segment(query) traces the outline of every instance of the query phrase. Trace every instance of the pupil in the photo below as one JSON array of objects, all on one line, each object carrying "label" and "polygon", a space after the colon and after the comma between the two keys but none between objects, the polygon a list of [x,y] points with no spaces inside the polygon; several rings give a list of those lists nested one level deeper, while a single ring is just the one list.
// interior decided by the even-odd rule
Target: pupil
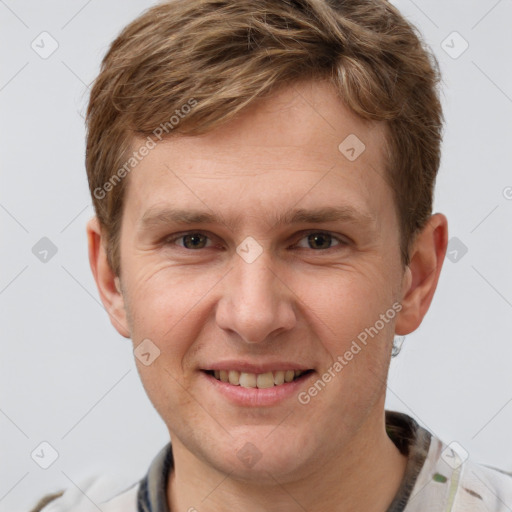
[{"label": "pupil", "polygon": [[[324,246],[320,248],[329,248],[331,236],[328,234],[320,234],[316,233],[318,234],[313,234],[309,235],[308,239],[310,243],[314,246],[318,244],[318,242],[320,242],[320,246]],[[324,244],[321,244],[323,240]],[[315,248],[319,248],[317,247],[312,247]]]},{"label": "pupil", "polygon": [[184,238],[184,243],[185,247],[189,248],[191,247],[187,247],[187,240],[191,242],[191,244],[192,248],[196,248],[200,246],[204,246],[204,242],[202,245],[201,242],[201,236],[203,239],[203,243],[205,237],[201,234],[196,233],[196,234],[189,235],[185,235]]}]

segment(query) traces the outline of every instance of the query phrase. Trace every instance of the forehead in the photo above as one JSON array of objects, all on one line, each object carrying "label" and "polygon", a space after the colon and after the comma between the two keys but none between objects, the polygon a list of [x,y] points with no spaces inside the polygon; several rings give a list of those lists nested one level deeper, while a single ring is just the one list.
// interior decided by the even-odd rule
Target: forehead
[{"label": "forehead", "polygon": [[[130,174],[125,200],[125,212],[138,222],[152,212],[169,205],[182,209],[234,210],[228,213],[236,216],[253,215],[267,211],[277,218],[294,206],[301,207],[328,205],[347,207],[367,217],[381,216],[385,210],[393,210],[391,192],[385,180],[385,125],[365,122],[344,106],[331,86],[324,82],[306,82],[281,89],[272,96],[254,103],[225,124],[205,134],[193,136],[174,135],[158,143]],[[135,139],[133,147],[141,144],[142,140]]]}]

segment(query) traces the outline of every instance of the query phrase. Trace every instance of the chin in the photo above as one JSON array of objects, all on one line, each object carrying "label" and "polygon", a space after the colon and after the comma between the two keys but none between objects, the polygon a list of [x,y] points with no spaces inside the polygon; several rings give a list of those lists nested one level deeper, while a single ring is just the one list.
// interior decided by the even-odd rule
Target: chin
[{"label": "chin", "polygon": [[301,435],[284,427],[267,426],[260,428],[252,426],[250,434],[246,432],[236,434],[229,440],[227,447],[216,450],[217,455],[208,457],[210,463],[223,473],[229,474],[232,479],[242,482],[275,485],[276,481],[283,483],[306,476],[312,458],[318,457],[318,452],[307,439],[314,439],[304,431]]}]

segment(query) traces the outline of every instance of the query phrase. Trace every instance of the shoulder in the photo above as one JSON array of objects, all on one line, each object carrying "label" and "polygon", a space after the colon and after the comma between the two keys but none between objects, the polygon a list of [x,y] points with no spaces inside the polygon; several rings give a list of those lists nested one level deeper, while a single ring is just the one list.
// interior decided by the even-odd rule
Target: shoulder
[{"label": "shoulder", "polygon": [[93,476],[80,482],[62,491],[44,496],[30,512],[97,512],[99,508],[104,512],[137,512],[137,497],[140,481],[128,484],[125,479],[102,476]]},{"label": "shoulder", "polygon": [[434,512],[504,512],[512,510],[512,474],[493,467],[480,464],[467,457],[467,453],[456,443],[447,445],[432,435],[428,454],[417,480],[406,510],[410,512],[416,512],[427,510]]},{"label": "shoulder", "polygon": [[454,512],[469,510],[492,512],[501,512],[510,511],[512,507],[512,474],[496,468],[476,463],[468,459],[461,467],[460,478],[460,482],[454,505]]},{"label": "shoulder", "polygon": [[48,495],[42,498],[32,512],[99,512],[137,512],[139,508],[146,510],[158,509],[160,503],[166,502],[165,494],[166,483],[169,472],[173,465],[172,449],[170,442],[164,446],[153,460],[146,475],[142,479],[136,480],[132,477],[122,476],[94,476],[76,483],[64,491]]}]

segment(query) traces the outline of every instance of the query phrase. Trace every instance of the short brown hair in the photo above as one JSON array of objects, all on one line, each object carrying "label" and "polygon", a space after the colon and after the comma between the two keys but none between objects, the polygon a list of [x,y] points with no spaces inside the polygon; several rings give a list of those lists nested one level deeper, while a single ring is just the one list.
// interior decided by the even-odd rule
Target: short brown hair
[{"label": "short brown hair", "polygon": [[[423,42],[417,30],[386,0],[171,0],[152,7],[126,27],[112,44],[102,63],[101,71],[92,88],[87,114],[87,142],[86,165],[90,189],[96,213],[106,237],[109,262],[116,275],[120,275],[119,235],[127,180],[122,179],[131,170],[127,166],[135,135],[150,137],[161,126],[168,133],[201,134],[229,120],[248,105],[279,87],[306,79],[329,80],[348,107],[364,119],[387,122],[386,179],[394,194],[400,229],[402,263],[408,266],[410,243],[432,214],[433,191],[440,160],[443,116],[437,89],[440,77],[438,62]],[[169,120],[177,116],[192,99],[195,105],[175,124]]]}]

